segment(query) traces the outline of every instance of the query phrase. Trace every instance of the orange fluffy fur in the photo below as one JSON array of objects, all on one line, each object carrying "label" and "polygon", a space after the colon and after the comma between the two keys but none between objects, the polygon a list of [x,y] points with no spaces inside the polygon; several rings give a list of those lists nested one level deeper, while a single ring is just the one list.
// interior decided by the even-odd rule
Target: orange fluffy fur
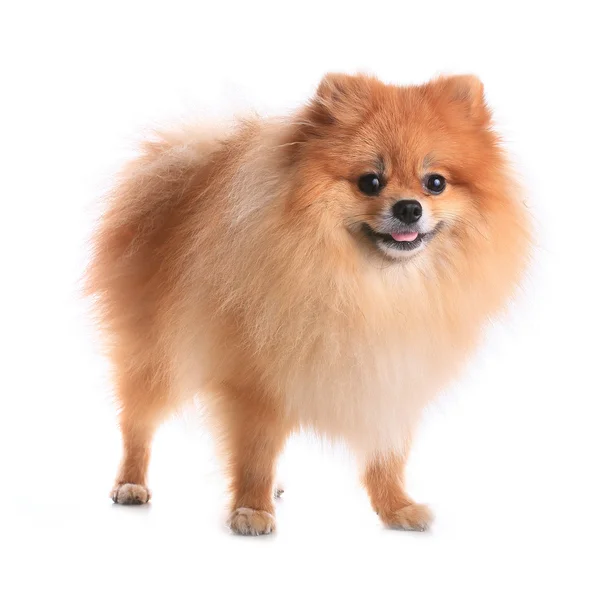
[{"label": "orange fluffy fur", "polygon": [[[113,365],[125,453],[112,496],[117,503],[140,503],[149,500],[146,477],[152,438],[157,426],[183,402],[201,392],[208,417],[221,441],[231,480],[232,497],[230,527],[241,534],[269,533],[275,528],[273,496],[275,462],[290,432],[303,428],[346,443],[356,454],[373,507],[387,526],[425,530],[433,519],[427,507],[413,502],[404,489],[403,472],[412,434],[423,409],[458,372],[480,337],[484,323],[507,303],[526,267],[530,239],[529,220],[494,131],[480,81],[472,76],[443,77],[421,86],[395,87],[369,77],[331,74],[324,78],[311,102],[289,118],[246,121],[227,133],[196,127],[165,133],[145,144],[140,156],[127,166],[109,200],[94,237],[94,256],[87,278]],[[386,253],[364,234],[365,223],[376,230],[394,202],[402,198],[418,199],[436,235],[415,252]],[[378,169],[385,186],[376,197],[365,196],[356,184],[361,175]],[[445,176],[448,186],[438,197],[423,188],[423,176],[432,172]]]}]

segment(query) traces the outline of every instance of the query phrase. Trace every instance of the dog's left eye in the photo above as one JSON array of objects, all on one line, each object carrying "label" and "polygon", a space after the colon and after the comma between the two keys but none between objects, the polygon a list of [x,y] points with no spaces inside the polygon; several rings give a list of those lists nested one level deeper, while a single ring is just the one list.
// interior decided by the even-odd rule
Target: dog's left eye
[{"label": "dog's left eye", "polygon": [[377,174],[369,173],[361,176],[358,181],[358,186],[361,192],[367,195],[372,196],[377,195],[383,186],[382,180]]},{"label": "dog's left eye", "polygon": [[446,180],[442,175],[438,174],[431,174],[425,177],[424,186],[430,193],[435,195],[440,194],[443,192],[446,186]]}]

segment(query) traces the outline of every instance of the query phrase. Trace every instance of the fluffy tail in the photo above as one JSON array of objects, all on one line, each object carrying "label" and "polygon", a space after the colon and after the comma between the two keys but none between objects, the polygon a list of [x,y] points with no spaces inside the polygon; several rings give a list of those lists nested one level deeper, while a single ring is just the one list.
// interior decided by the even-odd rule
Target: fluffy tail
[{"label": "fluffy tail", "polygon": [[111,350],[120,356],[112,358],[119,363],[128,353],[130,358],[147,351],[149,346],[156,346],[160,303],[168,285],[168,275],[172,277],[173,267],[164,262],[171,256],[168,250],[173,231],[184,221],[187,201],[202,187],[204,166],[219,146],[218,138],[215,132],[187,127],[185,131],[161,134],[156,140],[143,144],[140,155],[124,168],[114,189],[106,200],[105,208],[92,238],[92,258],[85,277],[85,294],[93,296],[96,316]]}]

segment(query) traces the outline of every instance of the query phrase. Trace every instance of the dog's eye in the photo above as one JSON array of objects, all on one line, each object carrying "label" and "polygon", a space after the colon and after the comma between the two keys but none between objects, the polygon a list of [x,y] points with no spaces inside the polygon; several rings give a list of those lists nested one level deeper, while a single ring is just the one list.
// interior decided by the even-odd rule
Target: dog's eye
[{"label": "dog's eye", "polygon": [[382,180],[377,174],[369,173],[361,176],[358,181],[358,186],[361,192],[367,195],[372,196],[377,195],[383,186]]},{"label": "dog's eye", "polygon": [[446,186],[446,182],[445,178],[441,175],[437,174],[431,174],[425,177],[424,184],[425,188],[432,194],[441,194],[444,190]]}]

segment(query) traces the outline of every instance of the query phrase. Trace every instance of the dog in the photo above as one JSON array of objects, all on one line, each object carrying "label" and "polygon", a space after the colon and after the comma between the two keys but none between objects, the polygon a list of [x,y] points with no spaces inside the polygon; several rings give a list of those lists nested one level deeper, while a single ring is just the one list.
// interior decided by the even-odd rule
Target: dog
[{"label": "dog", "polygon": [[531,220],[493,124],[480,79],[471,75],[443,76],[422,85],[398,87],[364,75],[331,74],[323,77],[313,98],[291,116],[267,119],[251,118],[224,129],[198,125],[166,131],[145,142],[137,158],[126,165],[108,199],[93,238],[93,256],[85,280],[113,370],[125,454],[111,496],[117,504],[143,504],[150,499],[146,476],[152,439],[159,423],[190,399],[200,394],[231,480],[230,529],[238,534],[265,535],[275,530],[273,493],[276,461],[290,433],[305,429],[347,445],[355,455],[372,505],[386,527],[425,531],[434,519],[428,506],[414,502],[405,489],[404,468],[421,412],[458,374],[480,340],[486,323],[508,305],[527,269],[531,244]]}]

